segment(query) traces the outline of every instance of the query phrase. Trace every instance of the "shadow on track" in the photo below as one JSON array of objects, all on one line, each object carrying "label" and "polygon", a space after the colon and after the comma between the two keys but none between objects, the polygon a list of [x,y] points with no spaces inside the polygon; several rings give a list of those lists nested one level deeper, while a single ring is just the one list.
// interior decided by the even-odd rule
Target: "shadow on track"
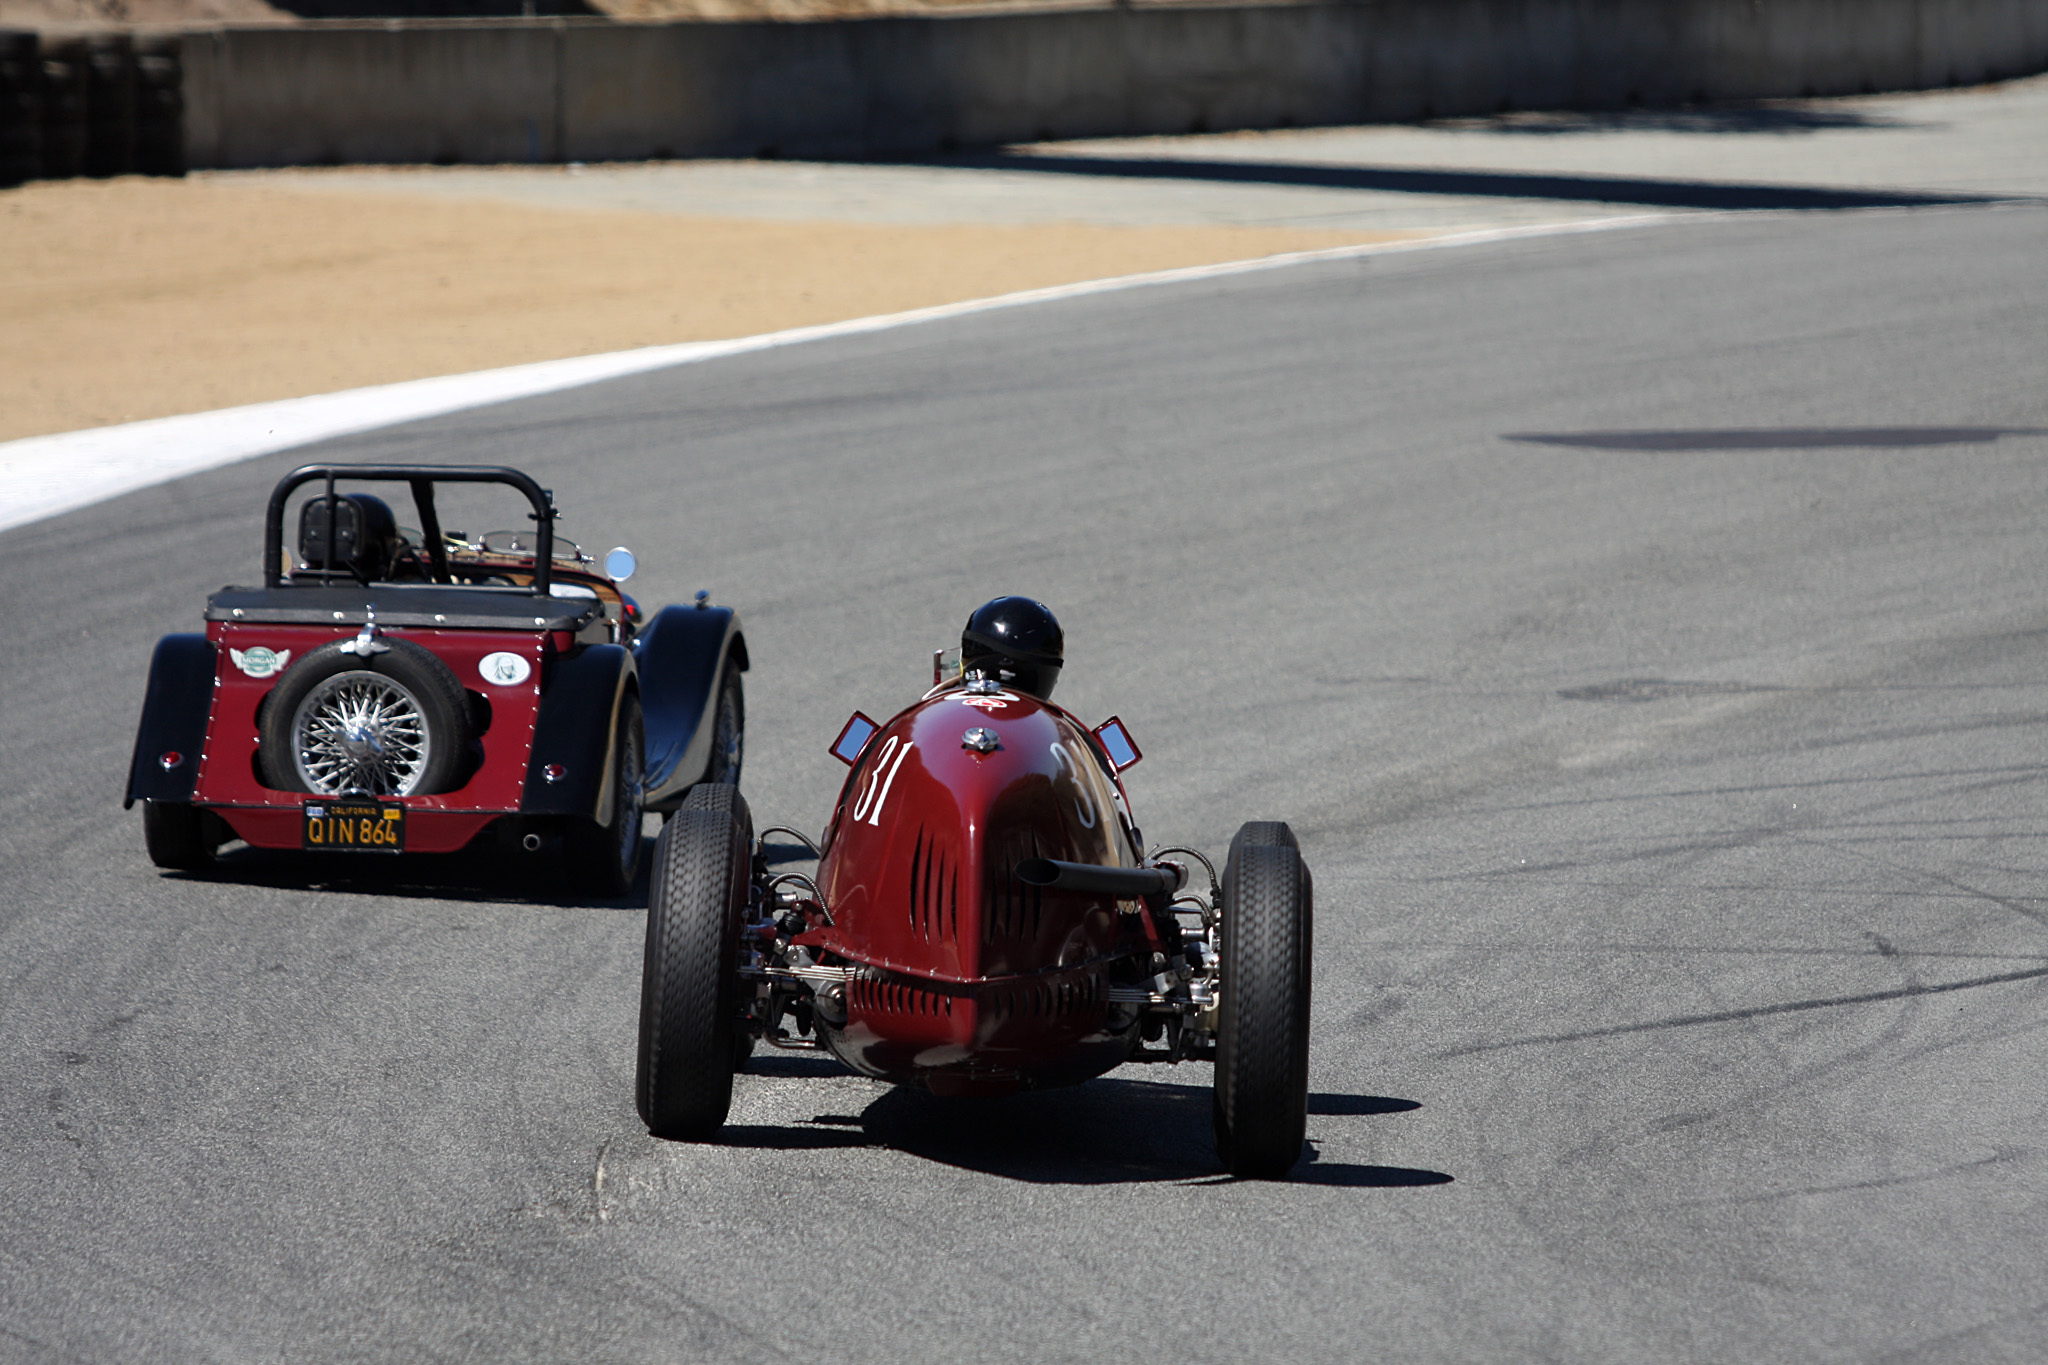
[{"label": "shadow on track", "polygon": [[[838,1134],[830,1140],[816,1140],[811,1129],[791,1129],[792,1146],[876,1145],[889,1147],[930,1161],[1029,1183],[1086,1185],[1176,1181],[1231,1182],[1219,1173],[1211,1132],[1211,1091],[1206,1087],[1101,1078],[1077,1087],[992,1099],[941,1099],[911,1088],[891,1090],[857,1115],[820,1114],[811,1124]],[[1320,1162],[1311,1144],[1289,1180],[1298,1183],[1367,1187],[1398,1187],[1448,1183],[1453,1178],[1441,1172]],[[1314,1093],[1308,1107],[1312,1116],[1363,1116],[1393,1114],[1420,1108],[1414,1100]],[[738,1145],[776,1145],[749,1129]]]},{"label": "shadow on track", "polygon": [[1698,102],[1675,108],[1636,107],[1605,111],[1524,111],[1484,117],[1457,117],[1432,120],[1425,128],[1551,137],[1620,132],[1646,132],[1711,135],[1739,134],[1786,135],[1840,129],[1884,129],[1925,128],[1942,126],[1839,105],[1774,102],[1711,104]]},{"label": "shadow on track", "polygon": [[219,883],[282,890],[327,891],[382,897],[587,909],[644,911],[647,905],[654,841],[644,838],[640,869],[630,893],[622,898],[601,899],[583,895],[557,855],[548,849],[530,855],[518,849],[508,853],[487,835],[457,853],[417,853],[398,856],[324,854],[255,849],[238,844],[218,856],[210,869],[199,873],[160,872],[168,880]]},{"label": "shadow on track", "polygon": [[1655,179],[1607,176],[1306,163],[1105,156],[998,150],[903,163],[1118,179],[1178,180],[1466,197],[1616,204],[1719,211],[1830,210],[1931,207],[2011,202],[2015,196]]}]

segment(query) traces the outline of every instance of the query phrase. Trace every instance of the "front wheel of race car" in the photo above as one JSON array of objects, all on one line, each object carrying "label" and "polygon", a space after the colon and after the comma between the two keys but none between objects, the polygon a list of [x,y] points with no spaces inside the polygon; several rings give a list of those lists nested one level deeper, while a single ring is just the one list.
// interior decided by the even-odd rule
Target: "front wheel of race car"
[{"label": "front wheel of race car", "polygon": [[703,1140],[722,1126],[730,1107],[739,1033],[738,939],[746,892],[749,848],[740,820],[726,811],[685,808],[665,825],[656,845],[645,944],[635,1103],[651,1134],[674,1140]]},{"label": "front wheel of race car", "polygon": [[1299,1160],[1305,1139],[1312,933],[1312,894],[1309,873],[1286,825],[1246,825],[1234,841],[1224,875],[1221,933],[1220,1005],[1213,1103],[1214,1134],[1219,1156],[1231,1174],[1244,1178],[1282,1178]]},{"label": "front wheel of race car", "polygon": [[601,898],[614,898],[628,894],[637,876],[641,860],[644,786],[644,725],[639,699],[629,692],[622,698],[614,731],[609,803],[603,822],[585,818],[570,828],[567,844],[572,873],[581,888]]},{"label": "front wheel of race car", "polygon": [[[734,821],[740,827],[744,846],[752,851],[754,832],[750,809],[736,786],[717,782],[703,782],[689,789],[678,812],[701,811],[716,812]],[[754,1050],[754,1035],[746,1028],[735,1028],[733,1043],[734,1071],[743,1071]]]}]

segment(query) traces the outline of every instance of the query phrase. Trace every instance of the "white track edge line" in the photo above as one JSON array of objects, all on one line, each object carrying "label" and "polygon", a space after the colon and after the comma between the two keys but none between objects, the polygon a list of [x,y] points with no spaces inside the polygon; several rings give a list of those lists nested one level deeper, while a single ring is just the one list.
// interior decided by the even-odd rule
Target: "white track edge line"
[{"label": "white track edge line", "polygon": [[661,345],[362,388],[0,442],[0,533],[187,475],[329,439],[661,369],[802,343],[870,333],[1010,308],[1153,286],[1208,280],[1300,265],[1523,239],[1632,228],[1719,215],[1658,213],[1464,231],[1398,241],[1360,244],[1105,278],[727,340]]}]

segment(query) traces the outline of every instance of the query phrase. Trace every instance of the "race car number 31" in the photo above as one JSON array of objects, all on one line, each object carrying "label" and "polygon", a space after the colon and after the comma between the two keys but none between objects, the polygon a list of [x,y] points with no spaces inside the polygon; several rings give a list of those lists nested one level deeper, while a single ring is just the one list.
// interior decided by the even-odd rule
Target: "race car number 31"
[{"label": "race car number 31", "polygon": [[372,852],[397,853],[404,849],[405,807],[369,800],[329,800],[308,803],[303,807],[302,848],[308,851]]}]

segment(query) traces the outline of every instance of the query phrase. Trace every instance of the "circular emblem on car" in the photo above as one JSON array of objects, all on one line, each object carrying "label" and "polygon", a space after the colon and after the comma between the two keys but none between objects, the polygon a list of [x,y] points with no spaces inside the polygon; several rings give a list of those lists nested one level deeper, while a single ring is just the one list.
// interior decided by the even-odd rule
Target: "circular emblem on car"
[{"label": "circular emblem on car", "polygon": [[485,682],[500,686],[512,686],[525,682],[531,674],[531,665],[523,656],[509,652],[495,652],[483,657],[479,663],[479,673]]}]

